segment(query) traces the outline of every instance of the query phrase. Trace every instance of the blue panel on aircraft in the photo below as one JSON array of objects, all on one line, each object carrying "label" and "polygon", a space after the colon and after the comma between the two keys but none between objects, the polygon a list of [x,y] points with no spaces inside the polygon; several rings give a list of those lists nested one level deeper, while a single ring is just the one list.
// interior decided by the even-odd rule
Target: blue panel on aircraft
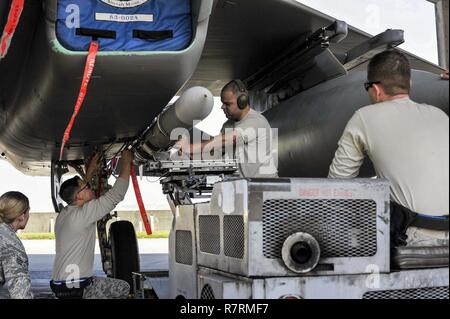
[{"label": "blue panel on aircraft", "polygon": [[65,48],[74,51],[87,51],[92,38],[97,36],[101,51],[179,51],[184,49],[190,44],[192,37],[191,7],[190,0],[130,0],[126,1],[120,0],[58,0],[58,6],[56,30],[58,39]]}]

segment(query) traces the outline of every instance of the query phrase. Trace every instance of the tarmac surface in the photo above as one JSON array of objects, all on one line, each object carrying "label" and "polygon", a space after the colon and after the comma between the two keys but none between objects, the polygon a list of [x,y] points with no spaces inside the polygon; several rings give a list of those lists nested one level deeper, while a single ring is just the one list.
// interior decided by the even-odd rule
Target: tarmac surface
[{"label": "tarmac surface", "polygon": [[[40,299],[50,299],[54,298],[49,286],[49,281],[51,280],[53,264],[55,255],[55,240],[22,240],[29,259],[29,270],[32,283],[32,287],[35,298]],[[140,239],[138,241],[140,256],[140,262],[141,272],[164,271],[168,271],[168,239]],[[168,297],[168,278],[152,279],[151,284],[155,290],[159,291],[158,295],[163,299]],[[97,242],[95,251],[94,270],[94,276],[107,277],[102,269],[100,253]]]}]

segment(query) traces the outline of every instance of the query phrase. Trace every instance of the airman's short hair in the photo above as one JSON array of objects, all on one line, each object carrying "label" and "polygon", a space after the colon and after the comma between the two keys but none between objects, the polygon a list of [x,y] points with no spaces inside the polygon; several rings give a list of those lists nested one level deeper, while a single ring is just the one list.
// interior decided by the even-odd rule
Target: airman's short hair
[{"label": "airman's short hair", "polygon": [[396,50],[388,50],[374,56],[371,60],[368,67],[368,82],[379,82],[386,94],[392,96],[400,94],[409,94],[411,87],[411,71],[410,64],[406,56],[402,53]]},{"label": "airman's short hair", "polygon": [[76,176],[70,179],[69,179],[62,184],[59,193],[60,197],[68,204],[70,205],[74,201],[76,193],[80,189],[79,182],[81,180],[80,177]]}]

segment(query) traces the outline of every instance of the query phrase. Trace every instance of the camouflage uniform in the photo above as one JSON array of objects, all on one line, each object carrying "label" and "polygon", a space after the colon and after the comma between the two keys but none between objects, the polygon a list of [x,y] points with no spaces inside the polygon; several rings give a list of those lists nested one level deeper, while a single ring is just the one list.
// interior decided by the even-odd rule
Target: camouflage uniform
[{"label": "camouflage uniform", "polygon": [[434,238],[427,235],[423,233],[423,231],[415,227],[409,227],[407,230],[407,246],[419,246],[423,247],[444,246],[449,246],[449,232],[441,232],[444,234],[443,238]]},{"label": "camouflage uniform", "polygon": [[22,243],[10,225],[1,222],[0,227],[0,287],[4,286],[8,289],[10,298],[15,299],[30,299],[34,297],[31,290],[31,282],[28,271],[28,258]]},{"label": "camouflage uniform", "polygon": [[91,285],[87,286],[84,290],[83,295],[83,299],[127,299],[130,289],[129,284],[125,281],[117,279],[110,278],[94,277]]}]

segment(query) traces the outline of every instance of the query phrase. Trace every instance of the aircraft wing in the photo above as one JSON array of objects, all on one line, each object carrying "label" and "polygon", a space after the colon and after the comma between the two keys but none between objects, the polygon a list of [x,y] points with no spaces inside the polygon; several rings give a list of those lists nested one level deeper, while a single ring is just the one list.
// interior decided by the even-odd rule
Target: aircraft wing
[{"label": "aircraft wing", "polygon": [[[298,2],[293,0],[260,0],[256,1],[234,0],[217,0],[215,4],[215,8],[212,14],[205,48],[198,66],[187,86],[201,85],[207,87],[214,92],[216,96],[220,95],[220,90],[230,79],[239,78],[244,80],[269,63],[283,52],[287,47],[307,33],[313,32],[334,22],[335,18],[331,17]],[[339,43],[331,45],[330,50],[337,55],[345,53],[371,38],[372,36],[350,25],[347,37]],[[442,72],[441,68],[413,54],[407,53],[411,61],[412,67],[416,69],[437,73]],[[363,64],[360,68],[366,68]]]},{"label": "aircraft wing", "polygon": [[[257,95],[266,95],[261,111],[275,103],[329,79],[343,75],[353,68],[364,67],[363,60],[355,64],[346,61],[352,51],[363,43],[369,46],[360,48],[361,54],[370,55],[370,35],[349,26],[345,38],[341,25],[319,34],[314,33],[334,24],[334,19],[293,0],[192,0],[193,39],[190,46],[178,52],[155,54],[151,52],[111,52],[99,54],[86,99],[74,126],[70,140],[64,154],[64,160],[80,160],[96,149],[108,149],[110,157],[124,142],[131,141],[145,129],[177,93],[196,85],[206,86],[217,96],[224,84],[234,78],[244,79]],[[82,52],[72,52],[60,46],[55,35],[57,0],[27,0],[23,13],[6,58],[0,61],[0,154],[26,174],[48,174],[51,161],[57,160],[63,134],[72,113],[80,86],[86,55]],[[409,54],[414,68],[439,73],[439,67]],[[0,30],[5,26],[10,0],[0,2]],[[328,32],[335,33],[340,40],[328,41],[323,37]],[[275,102],[267,103],[267,96],[276,96]],[[291,60],[280,69],[278,63]],[[394,38],[391,43],[398,44]]]}]

